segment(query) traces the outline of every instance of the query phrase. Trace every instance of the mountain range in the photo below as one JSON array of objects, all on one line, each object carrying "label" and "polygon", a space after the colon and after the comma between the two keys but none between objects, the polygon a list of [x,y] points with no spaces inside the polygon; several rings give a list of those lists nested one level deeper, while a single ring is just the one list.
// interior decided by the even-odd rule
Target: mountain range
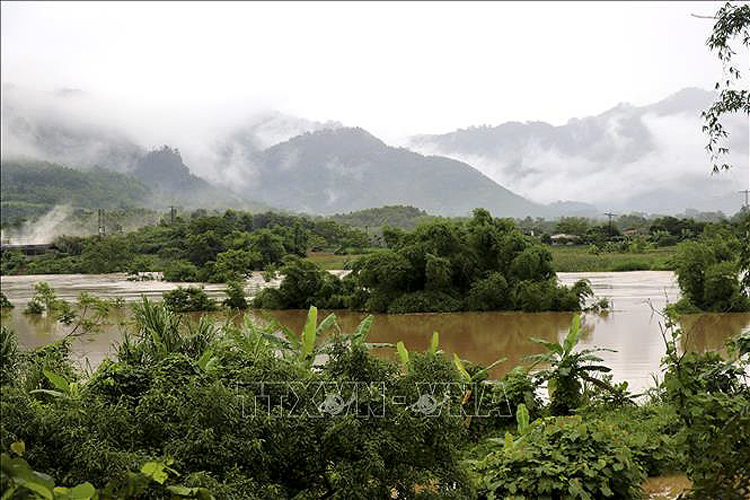
[{"label": "mountain range", "polygon": [[[601,209],[673,213],[689,208],[736,211],[740,204],[726,195],[743,187],[740,169],[712,178],[703,145],[699,113],[711,100],[714,94],[698,89],[686,89],[658,103],[645,106],[620,105],[597,116],[573,119],[560,127],[541,122],[510,122],[495,126],[474,127],[439,135],[422,135],[408,138],[407,148],[388,145],[365,130],[335,122],[314,122],[274,112],[249,117],[245,122],[204,138],[147,149],[112,121],[85,113],[86,93],[58,93],[31,100],[25,92],[9,87],[2,101],[2,154],[4,162],[20,158],[53,162],[79,169],[106,168],[135,178],[150,189],[152,203],[211,208],[280,209],[323,214],[339,213],[387,205],[412,205],[436,215],[466,215],[481,205],[496,215],[509,217],[576,215],[596,216]],[[732,159],[741,166],[748,155],[747,120],[729,119]]]},{"label": "mountain range", "polygon": [[438,135],[420,135],[409,138],[408,147],[421,153],[444,155],[470,164],[509,189],[543,203],[550,203],[562,198],[595,204],[603,209],[665,213],[675,213],[688,208],[734,212],[740,208],[737,191],[746,185],[748,162],[748,121],[746,116],[727,116],[724,121],[729,132],[730,159],[736,168],[712,176],[709,160],[703,148],[706,140],[701,131],[702,121],[700,114],[714,99],[715,93],[688,87],[654,104],[638,106],[623,103],[598,115],[570,120],[559,127],[543,122],[509,122],[494,126],[472,127]]}]

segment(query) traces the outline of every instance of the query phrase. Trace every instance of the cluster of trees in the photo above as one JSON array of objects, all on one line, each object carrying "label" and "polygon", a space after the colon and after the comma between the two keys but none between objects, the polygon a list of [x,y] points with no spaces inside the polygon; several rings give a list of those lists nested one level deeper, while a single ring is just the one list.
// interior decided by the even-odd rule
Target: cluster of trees
[{"label": "cluster of trees", "polygon": [[162,221],[159,225],[145,226],[130,233],[83,237],[61,236],[54,241],[55,253],[30,259],[14,252],[4,252],[2,258],[2,274],[90,273],[164,271],[164,278],[171,281],[199,281],[220,282],[243,278],[254,270],[262,270],[280,263],[285,255],[305,256],[309,248],[315,244],[330,248],[367,246],[369,240],[364,232],[327,220],[314,220],[306,217],[287,215],[270,212],[255,214],[228,210],[221,214],[209,214],[204,210],[198,210],[186,217],[177,217],[174,222]]},{"label": "cluster of trees", "polygon": [[[399,341],[396,360],[373,356],[366,338],[373,319],[369,316],[352,333],[342,333],[333,314],[319,321],[314,306],[301,332],[246,322],[182,321],[170,308],[144,300],[134,305],[134,322],[113,355],[91,372],[81,373],[72,362],[69,337],[27,352],[19,349],[13,332],[4,327],[0,333],[0,450],[0,487],[7,498],[89,499],[164,498],[232,499],[351,498],[477,499],[496,498],[642,498],[642,485],[647,476],[686,472],[693,485],[693,497],[741,500],[747,497],[750,474],[750,391],[742,376],[750,362],[750,338],[746,333],[729,345],[727,359],[715,353],[678,353],[679,331],[666,340],[663,382],[648,391],[646,400],[636,404],[625,383],[613,384],[595,350],[581,350],[576,346],[583,330],[575,319],[566,338],[558,343],[538,341],[547,351],[527,361],[545,363],[545,370],[535,371],[532,363],[514,368],[499,380],[488,381],[488,368],[442,353],[437,333],[425,352],[408,351]],[[539,395],[545,384],[549,393],[548,404]]]},{"label": "cluster of trees", "polygon": [[734,232],[725,229],[708,231],[698,239],[681,243],[674,258],[679,285],[682,293],[682,299],[672,307],[677,312],[697,312],[702,311],[725,312],[741,312],[750,311],[750,261],[747,256],[750,251],[750,213],[745,218],[744,225]]},{"label": "cluster of trees", "polygon": [[633,234],[646,240],[651,246],[658,247],[675,245],[682,241],[700,237],[706,228],[728,227],[735,226],[741,221],[745,212],[741,211],[731,217],[727,217],[722,213],[705,213],[699,212],[677,217],[671,216],[647,216],[637,213],[622,215],[613,219],[611,227],[608,222],[584,217],[562,217],[556,220],[548,220],[541,218],[533,219],[529,217],[517,220],[518,227],[526,233],[533,233],[541,238],[544,243],[551,243],[550,237],[555,234],[567,234],[577,236],[577,244],[591,244],[603,246],[612,241],[632,239]]},{"label": "cluster of trees", "polygon": [[396,205],[391,205],[378,208],[371,208],[352,212],[345,214],[337,214],[330,216],[330,219],[342,224],[360,228],[368,228],[372,230],[388,227],[409,230],[413,230],[419,224],[435,217],[420,209],[412,206]]},{"label": "cluster of trees", "polygon": [[340,279],[323,272],[311,263],[290,258],[282,269],[284,279],[279,289],[264,289],[254,300],[256,306],[266,308],[304,308],[314,303],[330,308],[346,307],[358,310],[394,313],[475,310],[580,310],[586,297],[592,292],[585,281],[570,288],[562,286],[557,282],[549,251],[516,229],[511,220],[495,218],[486,210],[477,208],[469,221],[441,220],[420,224],[412,233],[386,227],[383,234],[388,249],[366,255],[354,262],[350,275]]},{"label": "cluster of trees", "polygon": [[147,186],[132,177],[109,170],[95,168],[86,172],[46,162],[30,161],[9,161],[3,160],[0,166],[0,197],[2,201],[2,214],[0,221],[3,227],[17,225],[26,220],[34,219],[44,214],[58,204],[68,204],[81,208],[95,209],[100,208],[112,209],[139,206],[145,203],[151,192]]}]

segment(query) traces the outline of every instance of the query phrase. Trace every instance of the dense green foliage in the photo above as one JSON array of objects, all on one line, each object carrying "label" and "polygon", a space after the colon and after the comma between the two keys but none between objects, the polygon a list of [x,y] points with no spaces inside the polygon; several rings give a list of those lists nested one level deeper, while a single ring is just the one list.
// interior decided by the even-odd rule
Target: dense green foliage
[{"label": "dense green foliage", "polygon": [[162,293],[164,306],[175,312],[212,311],[217,309],[217,305],[215,300],[210,298],[202,288],[196,287],[179,288]]},{"label": "dense green foliage", "polygon": [[717,353],[679,353],[677,344],[682,332],[672,327],[665,337],[667,352],[662,362],[664,377],[661,396],[674,407],[682,424],[677,437],[685,454],[686,471],[693,483],[693,496],[698,499],[709,498],[719,498],[731,500],[745,500],[750,494],[750,390],[747,381],[747,370],[750,366],[750,331],[744,333],[729,345],[730,359],[724,359]]},{"label": "dense green foliage", "polygon": [[584,299],[592,292],[584,282],[569,289],[557,283],[549,251],[516,229],[510,220],[493,218],[486,210],[476,209],[473,218],[466,222],[442,220],[421,224],[412,233],[388,228],[383,235],[389,249],[363,256],[352,265],[352,272],[341,280],[329,276],[308,262],[289,261],[282,271],[285,277],[278,291],[264,290],[255,299],[255,306],[267,308],[304,308],[314,303],[330,307],[347,307],[359,310],[394,313],[473,310],[580,310]]},{"label": "dense green foliage", "polygon": [[57,205],[68,204],[83,208],[116,208],[133,207],[144,204],[150,193],[149,188],[134,178],[105,169],[94,169],[85,172],[45,162],[24,162],[3,160],[0,170],[0,196],[2,200],[2,217],[1,221],[3,226],[21,219],[35,218],[44,214]]},{"label": "dense green foliage", "polygon": [[[442,355],[414,355],[407,373],[401,373],[395,364],[372,358],[358,335],[344,336],[329,345],[329,360],[320,369],[308,369],[303,357],[274,356],[276,343],[266,331],[255,327],[175,325],[168,310],[145,302],[139,307],[136,330],[121,343],[116,360],[103,362],[86,381],[69,364],[69,345],[59,343],[18,357],[12,384],[2,386],[0,442],[5,450],[19,440],[26,444],[24,458],[36,469],[68,486],[88,481],[98,489],[113,481],[124,481],[147,462],[168,462],[185,487],[207,487],[216,498],[386,498],[396,491],[400,498],[417,498],[415,486],[430,485],[430,494],[442,498],[471,498],[471,485],[457,458],[464,431],[461,420],[448,415],[428,416],[415,412],[397,401],[417,401],[420,383],[457,381],[455,369]],[[365,406],[351,408],[343,414],[319,414],[324,394],[319,389],[338,385],[347,400],[357,386]],[[269,409],[253,403],[261,393],[260,381],[289,383],[299,398],[298,404],[275,396]],[[39,364],[77,388],[74,392],[28,392],[39,387],[55,390],[47,377],[28,379]],[[169,491],[154,483],[141,498],[171,498]],[[265,390],[280,397],[285,386],[269,386]],[[306,331],[298,338],[304,347],[312,337]]]},{"label": "dense green foliage", "polygon": [[750,243],[747,235],[736,235],[723,231],[705,235],[697,240],[680,243],[675,257],[677,277],[683,297],[676,307],[683,310],[693,308],[706,311],[731,312],[750,311],[750,290],[742,275],[743,270],[740,257]]},{"label": "dense green foliage", "polygon": [[530,499],[553,498],[578,498],[582,499],[615,498],[624,500],[641,498],[641,486],[646,474],[636,461],[632,451],[627,445],[627,433],[610,424],[600,421],[587,421],[578,416],[535,420],[526,430],[519,430],[520,436],[515,440],[508,435],[503,444],[475,464],[475,469],[482,477],[480,498],[521,498]]},{"label": "dense green foliage", "polygon": [[360,228],[372,230],[388,227],[407,230],[413,230],[418,224],[426,221],[432,218],[425,211],[412,206],[394,205],[392,206],[385,206],[378,208],[370,208],[344,214],[337,214],[330,216],[330,219],[338,223]]},{"label": "dense green foliage", "polygon": [[367,246],[367,236],[361,231],[340,225],[330,220],[314,220],[308,217],[285,215],[268,212],[260,214],[227,211],[222,214],[209,215],[204,211],[196,211],[186,217],[177,217],[173,223],[164,220],[158,225],[143,227],[130,233],[85,237],[59,237],[54,241],[55,252],[31,258],[12,252],[2,252],[2,274],[90,273],[164,271],[166,279],[174,281],[201,281],[220,282],[242,279],[254,270],[263,270],[269,266],[278,265],[287,254],[305,256],[312,238],[322,240],[324,245],[330,248]]},{"label": "dense green foliage", "polygon": [[7,308],[13,308],[14,306],[6,296],[5,294],[0,291],[0,308],[4,309]]},{"label": "dense green foliage", "polygon": [[[260,326],[250,321],[216,324],[205,318],[191,322],[168,307],[145,300],[134,305],[134,326],[122,339],[114,359],[104,361],[93,373],[83,374],[71,363],[69,338],[28,352],[17,348],[13,333],[4,327],[0,333],[0,411],[0,446],[4,451],[1,483],[4,489],[15,485],[17,499],[32,477],[50,486],[52,480],[29,471],[47,474],[59,484],[99,492],[99,498],[208,498],[227,499],[340,498],[528,498],[639,498],[644,476],[685,470],[693,482],[695,498],[744,498],[749,471],[750,423],[747,413],[750,397],[743,375],[750,353],[748,333],[734,341],[729,360],[714,354],[676,354],[677,332],[668,343],[664,382],[650,391],[650,401],[637,407],[628,401],[626,389],[597,376],[592,353],[575,347],[580,333],[574,322],[564,343],[547,346],[556,356],[547,372],[531,372],[519,366],[498,381],[487,380],[488,368],[455,358],[451,364],[439,349],[437,333],[426,352],[409,352],[399,343],[400,364],[372,357],[365,339],[374,318],[367,317],[352,334],[341,334],[334,314],[319,321],[313,306],[300,333],[276,325]],[[558,380],[549,405],[537,395],[542,381]],[[40,285],[37,300],[46,307],[58,300],[51,289]],[[563,395],[573,416],[553,416]],[[575,394],[561,390],[566,377],[578,380]],[[424,388],[443,401],[433,408]]]}]

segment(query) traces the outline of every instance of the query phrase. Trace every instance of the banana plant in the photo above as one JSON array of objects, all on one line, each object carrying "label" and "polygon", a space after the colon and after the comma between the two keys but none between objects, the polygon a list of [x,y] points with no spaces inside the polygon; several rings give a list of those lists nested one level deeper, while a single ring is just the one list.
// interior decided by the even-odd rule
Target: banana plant
[{"label": "banana plant", "polygon": [[302,332],[298,335],[290,329],[277,321],[273,323],[281,334],[281,338],[272,334],[265,334],[266,339],[281,348],[282,354],[308,368],[312,368],[316,356],[322,352],[324,346],[318,345],[317,340],[327,331],[332,328],[340,332],[335,314],[331,313],[318,324],[317,322],[318,312],[316,306],[311,306],[308,313]]},{"label": "banana plant", "polygon": [[[466,369],[464,363],[456,353],[454,353],[453,358],[454,365],[456,368],[460,376],[466,384],[466,388],[461,401],[461,406],[465,406],[468,402],[473,392],[472,389],[473,385],[481,381],[492,368],[507,360],[507,358],[502,358],[498,359],[489,365],[477,371],[472,376]],[[464,423],[467,428],[470,426],[471,420],[471,415],[469,415]]]},{"label": "banana plant", "polygon": [[614,350],[602,348],[575,350],[582,334],[581,321],[580,315],[575,315],[572,320],[567,334],[562,343],[556,342],[548,342],[534,337],[530,340],[545,347],[547,352],[527,357],[525,361],[532,361],[529,371],[540,363],[548,364],[549,368],[541,370],[536,374],[548,383],[548,391],[551,403],[551,410],[554,415],[564,415],[568,414],[581,403],[582,380],[588,382],[608,391],[617,392],[612,386],[601,380],[592,376],[591,372],[609,372],[611,369],[598,363],[604,360],[594,354],[602,351],[615,352]]}]

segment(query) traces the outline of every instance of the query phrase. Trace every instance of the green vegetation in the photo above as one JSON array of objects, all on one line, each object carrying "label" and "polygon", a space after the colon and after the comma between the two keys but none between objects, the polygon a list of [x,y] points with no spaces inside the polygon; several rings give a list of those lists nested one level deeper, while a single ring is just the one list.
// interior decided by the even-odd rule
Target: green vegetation
[{"label": "green vegetation", "polygon": [[164,306],[170,310],[176,312],[211,311],[216,310],[218,307],[215,300],[210,298],[202,288],[196,287],[187,287],[185,288],[179,287],[176,289],[168,291],[162,294]]},{"label": "green vegetation", "polygon": [[54,252],[35,257],[26,257],[17,252],[6,251],[2,255],[2,274],[94,273],[164,271],[165,279],[175,281],[195,281],[222,282],[242,279],[254,270],[261,270],[281,263],[283,256],[290,255],[306,256],[311,239],[316,239],[329,249],[367,247],[369,240],[363,232],[326,220],[314,220],[307,217],[272,213],[252,214],[227,210],[222,214],[210,215],[204,209],[177,218],[173,222],[164,220],[158,225],[143,227],[130,233],[83,237],[61,236],[54,241]]},{"label": "green vegetation", "polygon": [[14,306],[6,296],[5,294],[0,291],[0,309],[13,308]]},{"label": "green vegetation", "polygon": [[379,207],[377,208],[371,208],[343,214],[335,214],[329,218],[338,223],[368,230],[381,230],[385,227],[388,227],[405,230],[413,230],[421,223],[427,222],[435,217],[428,214],[423,210],[411,206],[397,205]]},{"label": "green vegetation", "polygon": [[[134,305],[134,321],[111,360],[106,360],[92,372],[82,373],[71,363],[69,338],[30,351],[18,350],[13,333],[5,327],[0,334],[0,411],[0,446],[3,450],[0,485],[9,498],[201,498],[205,499],[378,498],[610,498],[639,499],[646,475],[686,472],[694,487],[691,498],[745,499],[750,476],[750,392],[742,377],[750,362],[750,331],[733,341],[726,359],[715,353],[677,353],[680,332],[669,325],[663,382],[648,391],[645,403],[633,404],[625,386],[616,387],[617,397],[597,357],[575,346],[580,333],[575,322],[563,344],[548,344],[550,369],[536,373],[528,366],[515,368],[499,381],[487,380],[488,367],[443,355],[436,332],[426,352],[408,351],[399,343],[399,362],[373,357],[367,337],[373,318],[368,316],[352,333],[342,333],[334,314],[320,320],[313,306],[300,333],[275,325],[261,326],[250,321],[222,323],[188,321],[164,305],[144,300]],[[556,379],[551,404],[543,403],[537,392]],[[42,286],[39,300],[57,300]]]},{"label": "green vegetation", "polygon": [[614,271],[659,270],[672,270],[676,247],[664,247],[641,253],[611,253],[601,252],[597,249],[589,246],[553,246],[549,248],[553,258],[553,266],[557,272],[581,272]]},{"label": "green vegetation", "polygon": [[36,218],[51,210],[55,205],[68,204],[78,207],[91,209],[136,207],[144,203],[150,194],[149,188],[131,177],[108,170],[96,168],[85,172],[45,162],[24,162],[3,160],[0,172],[0,196],[2,200],[2,216],[0,220],[3,226],[26,219]]},{"label": "green vegetation", "polygon": [[692,241],[680,243],[676,257],[676,271],[683,298],[675,305],[674,312],[689,312],[696,310],[723,312],[737,312],[750,311],[750,290],[743,276],[741,253],[750,242],[747,235],[736,235],[723,231]]},{"label": "green vegetation", "polygon": [[265,289],[254,298],[255,307],[278,309],[306,308],[315,303],[327,308],[346,307],[357,310],[394,313],[475,310],[580,310],[591,290],[583,281],[570,288],[558,285],[552,265],[552,258],[548,250],[517,230],[511,221],[492,217],[486,210],[476,209],[473,218],[465,222],[439,220],[419,225],[415,231],[408,232],[387,228],[383,235],[389,249],[363,256],[352,264],[352,272],[341,280],[323,271],[309,261],[288,258],[280,271],[285,276],[279,289]]}]

